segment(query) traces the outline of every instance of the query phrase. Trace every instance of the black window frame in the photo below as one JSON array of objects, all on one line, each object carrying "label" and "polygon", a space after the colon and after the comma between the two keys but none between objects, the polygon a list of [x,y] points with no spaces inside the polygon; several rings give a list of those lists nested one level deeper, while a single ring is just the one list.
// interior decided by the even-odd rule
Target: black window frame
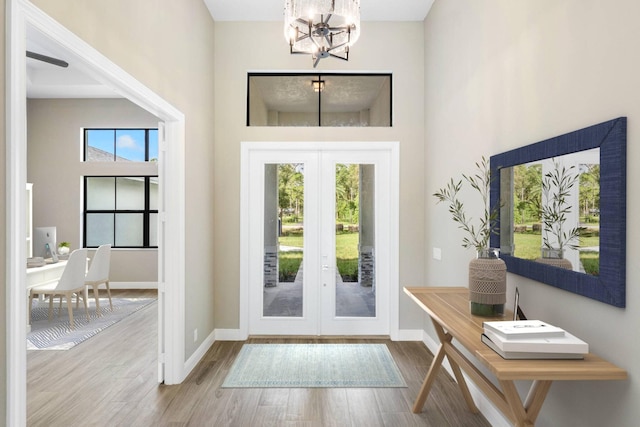
[{"label": "black window frame", "polygon": [[[246,127],[257,127],[261,125],[251,125],[250,116],[250,104],[251,94],[250,83],[252,77],[296,77],[301,76],[313,78],[322,81],[323,77],[328,77],[332,76],[345,77],[349,76],[354,77],[389,77],[389,125],[384,127],[393,127],[393,73],[340,73],[334,72],[322,73],[286,72],[282,73],[274,72],[247,72],[246,115]],[[330,126],[322,126],[322,91],[318,91],[318,126],[300,126],[303,127],[332,127]]]},{"label": "black window frame", "polygon": [[[158,178],[158,175],[84,175],[83,180],[84,187],[83,192],[84,197],[83,204],[83,248],[96,248],[99,246],[87,246],[87,214],[113,214],[114,230],[112,248],[133,249],[156,249],[159,247],[149,245],[150,239],[150,220],[151,214],[159,214],[158,209],[150,209],[150,188],[151,178]],[[144,209],[140,210],[97,209],[91,210],[87,210],[88,191],[87,180],[91,178],[114,178],[114,203],[117,199],[117,186],[115,182],[118,178],[144,178]],[[143,246],[120,246],[116,245],[116,231],[115,222],[117,214],[143,214]]]},{"label": "black window frame", "polygon": [[118,128],[108,127],[103,128],[97,127],[92,127],[90,128],[83,128],[83,147],[84,151],[83,156],[83,162],[93,162],[88,160],[87,161],[88,149],[88,131],[113,131],[114,135],[113,148],[113,161],[117,162],[117,156],[116,147],[117,139],[115,135],[119,131],[145,131],[145,161],[138,161],[125,159],[125,161],[140,163],[144,163],[153,162],[149,158],[149,135],[150,131],[160,132],[158,128],[150,128],[142,127],[144,128],[130,127],[116,127]]}]

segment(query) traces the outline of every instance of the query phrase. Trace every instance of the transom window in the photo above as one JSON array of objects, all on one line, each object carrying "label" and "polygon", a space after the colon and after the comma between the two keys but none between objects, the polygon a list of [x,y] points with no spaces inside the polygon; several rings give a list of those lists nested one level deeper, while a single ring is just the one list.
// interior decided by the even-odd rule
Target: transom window
[{"label": "transom window", "polygon": [[345,127],[392,127],[392,81],[391,74],[285,73],[249,73],[247,93],[247,126],[294,126],[311,127],[322,126]]},{"label": "transom window", "polygon": [[158,209],[158,176],[84,176],[84,247],[97,247],[101,245],[110,243],[113,247],[128,248],[156,248],[158,244],[157,239]]},{"label": "transom window", "polygon": [[150,162],[157,161],[158,155],[158,133],[157,129],[96,129],[86,128],[84,131],[84,161],[91,162],[126,161],[141,162]]}]

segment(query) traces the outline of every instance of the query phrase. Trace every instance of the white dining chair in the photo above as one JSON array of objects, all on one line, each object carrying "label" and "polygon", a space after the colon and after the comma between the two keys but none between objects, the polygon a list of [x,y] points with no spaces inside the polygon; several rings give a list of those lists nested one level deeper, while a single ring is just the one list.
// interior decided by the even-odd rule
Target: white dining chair
[{"label": "white dining chair", "polygon": [[106,244],[99,246],[91,262],[85,280],[85,284],[87,287],[91,286],[93,290],[93,294],[96,302],[96,313],[100,316],[99,295],[99,291],[98,287],[103,284],[107,287],[106,288],[109,300],[110,308],[113,311],[112,301],[109,284],[110,259],[111,251],[111,244]]},{"label": "white dining chair", "polygon": [[86,298],[85,297],[85,281],[87,249],[79,249],[73,251],[70,255],[59,281],[36,287],[30,289],[29,304],[29,315],[31,319],[31,312],[34,296],[39,295],[49,297],[49,320],[51,320],[52,314],[54,297],[59,296],[66,299],[71,330],[75,328],[73,313],[73,308],[72,299],[74,295],[83,299],[87,320],[89,320],[89,316]]}]

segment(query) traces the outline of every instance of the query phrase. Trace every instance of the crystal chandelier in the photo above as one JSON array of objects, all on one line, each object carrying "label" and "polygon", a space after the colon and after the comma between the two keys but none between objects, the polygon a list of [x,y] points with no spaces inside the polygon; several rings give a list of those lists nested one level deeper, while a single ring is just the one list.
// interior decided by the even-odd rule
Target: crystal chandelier
[{"label": "crystal chandelier", "polygon": [[289,42],[291,54],[308,54],[312,56],[314,68],[322,58],[333,57],[348,61],[350,46],[356,42],[360,33],[360,0],[285,0],[284,23],[284,30],[285,38]]}]

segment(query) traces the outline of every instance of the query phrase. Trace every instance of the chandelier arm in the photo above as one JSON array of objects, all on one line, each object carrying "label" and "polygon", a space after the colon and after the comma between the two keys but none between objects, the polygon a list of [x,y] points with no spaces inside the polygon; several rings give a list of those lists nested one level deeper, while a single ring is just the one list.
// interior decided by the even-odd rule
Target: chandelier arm
[{"label": "chandelier arm", "polygon": [[323,15],[321,15],[321,20],[324,24],[328,24],[328,23],[331,18],[333,14],[331,13],[330,13],[326,15],[326,19],[322,19]]},{"label": "chandelier arm", "polygon": [[329,46],[331,47],[327,48],[327,52],[329,52],[333,50],[338,49],[346,45],[348,45],[348,42],[346,42],[339,45],[333,46]]},{"label": "chandelier arm", "polygon": [[297,37],[295,40],[295,42],[298,42],[310,37],[310,35],[305,33],[302,33],[302,36]]},{"label": "chandelier arm", "polygon": [[344,57],[330,53],[329,55],[334,58],[340,59],[344,61],[348,61],[348,51],[346,51],[345,54],[346,54],[345,57]]}]

